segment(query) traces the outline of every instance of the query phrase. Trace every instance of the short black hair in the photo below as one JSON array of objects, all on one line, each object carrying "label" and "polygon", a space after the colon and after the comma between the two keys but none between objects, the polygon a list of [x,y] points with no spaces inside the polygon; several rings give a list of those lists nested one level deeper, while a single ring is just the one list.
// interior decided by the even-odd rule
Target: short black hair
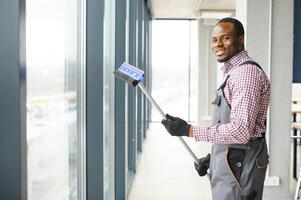
[{"label": "short black hair", "polygon": [[228,22],[233,24],[234,26],[235,32],[237,36],[241,36],[242,34],[244,37],[244,28],[241,22],[238,20],[234,18],[228,17],[224,18],[223,18],[218,21],[217,24],[222,23]]}]

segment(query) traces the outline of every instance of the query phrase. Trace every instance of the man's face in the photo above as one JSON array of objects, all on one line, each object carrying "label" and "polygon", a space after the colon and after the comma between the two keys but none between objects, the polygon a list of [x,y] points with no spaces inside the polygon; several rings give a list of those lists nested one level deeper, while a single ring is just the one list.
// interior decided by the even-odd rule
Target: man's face
[{"label": "man's face", "polygon": [[243,35],[239,36],[238,37],[235,33],[234,26],[232,23],[228,22],[223,22],[216,25],[212,33],[212,49],[214,52],[216,56],[218,62],[225,62],[244,49],[244,39]]}]

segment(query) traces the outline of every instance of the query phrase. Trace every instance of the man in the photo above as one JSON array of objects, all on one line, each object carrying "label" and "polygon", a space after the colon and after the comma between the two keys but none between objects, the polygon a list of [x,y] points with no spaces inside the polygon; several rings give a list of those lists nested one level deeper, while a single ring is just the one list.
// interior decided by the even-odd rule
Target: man
[{"label": "man", "polygon": [[[222,69],[225,80],[216,91],[216,97],[212,103],[216,107],[213,117],[213,125],[208,127],[199,125],[193,126],[179,118],[166,115],[167,119],[161,122],[172,136],[186,136],[193,137],[198,141],[211,142],[212,146],[210,160],[209,174],[212,190],[213,200],[258,200],[262,199],[263,187],[268,159],[267,148],[265,138],[267,109],[269,104],[270,96],[270,82],[261,67],[249,57],[247,52],[244,47],[244,30],[242,24],[237,20],[233,18],[224,18],[217,22],[212,34],[212,50],[214,51],[217,61],[225,63]],[[204,159],[209,160],[207,157],[199,160],[195,165],[196,169],[200,175],[204,175],[203,171]]]}]

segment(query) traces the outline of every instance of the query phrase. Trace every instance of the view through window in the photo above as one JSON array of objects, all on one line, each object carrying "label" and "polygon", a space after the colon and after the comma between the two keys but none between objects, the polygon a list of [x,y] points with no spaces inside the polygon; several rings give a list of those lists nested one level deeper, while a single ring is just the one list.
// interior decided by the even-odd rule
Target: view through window
[{"label": "view through window", "polygon": [[[154,20],[152,24],[152,95],[164,112],[182,118],[191,122],[197,122],[197,72],[197,49],[198,45],[197,34],[197,22],[194,20]],[[161,121],[161,117],[155,109],[152,109],[152,121]]]},{"label": "view through window", "polygon": [[83,103],[84,91],[80,89],[84,82],[81,78],[84,72],[83,58],[84,52],[82,41],[84,41],[81,21],[83,0],[27,0],[26,5],[26,37],[27,71],[27,138],[28,200],[74,200],[79,199],[84,187],[79,187],[84,179],[80,172],[83,171],[81,163],[83,159],[80,155],[84,148],[80,145],[84,142],[82,128],[83,127],[84,109],[81,105]]}]

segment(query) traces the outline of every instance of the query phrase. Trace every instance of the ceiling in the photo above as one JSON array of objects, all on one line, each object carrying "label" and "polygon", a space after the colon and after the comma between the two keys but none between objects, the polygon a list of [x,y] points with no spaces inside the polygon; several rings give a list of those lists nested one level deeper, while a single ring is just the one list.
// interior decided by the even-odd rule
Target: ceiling
[{"label": "ceiling", "polygon": [[235,12],[236,0],[149,0],[150,5],[152,10],[152,14],[154,19],[185,19],[208,18],[215,18],[221,14],[223,18],[225,14],[230,16]]}]

